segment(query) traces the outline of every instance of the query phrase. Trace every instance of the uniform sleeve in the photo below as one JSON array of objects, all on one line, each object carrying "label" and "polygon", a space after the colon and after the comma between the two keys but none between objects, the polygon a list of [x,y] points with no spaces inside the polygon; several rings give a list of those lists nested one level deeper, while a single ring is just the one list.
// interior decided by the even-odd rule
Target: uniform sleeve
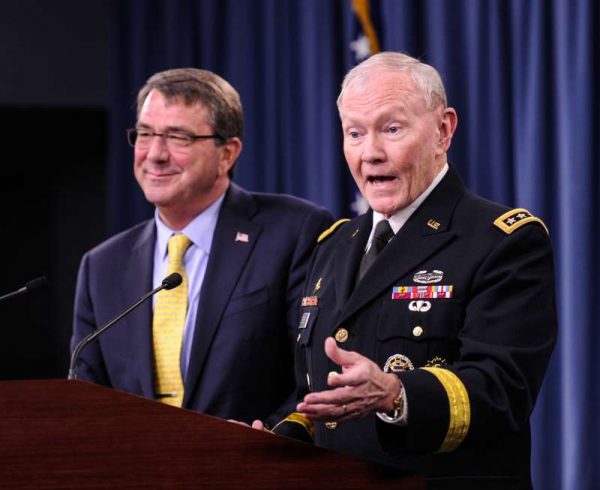
[{"label": "uniform sleeve", "polygon": [[[71,354],[79,342],[98,328],[96,321],[93,301],[90,292],[90,281],[92,280],[90,270],[90,257],[87,253],[83,258],[80,267],[77,281],[75,298],[73,332],[70,349]],[[75,366],[77,371],[77,375],[78,379],[85,380],[110,387],[110,382],[104,364],[99,344],[97,341],[92,341],[81,351],[79,359]]]},{"label": "uniform sleeve", "polygon": [[409,410],[409,418],[407,427],[399,427],[377,421],[377,431],[382,446],[390,453],[439,452],[452,451],[463,445],[484,441],[497,435],[517,431],[527,423],[535,402],[556,338],[557,328],[552,250],[549,238],[541,225],[527,225],[509,235],[499,235],[499,241],[477,270],[467,299],[464,322],[459,334],[460,348],[459,358],[451,365],[418,369],[401,373],[400,378],[405,387]]}]

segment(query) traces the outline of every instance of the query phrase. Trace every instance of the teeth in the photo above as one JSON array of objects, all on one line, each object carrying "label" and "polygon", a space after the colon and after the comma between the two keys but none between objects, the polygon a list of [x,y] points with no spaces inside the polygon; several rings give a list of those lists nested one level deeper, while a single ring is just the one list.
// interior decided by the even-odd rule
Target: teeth
[{"label": "teeth", "polygon": [[369,181],[374,183],[378,183],[390,180],[392,179],[392,177],[384,176],[376,176],[372,177],[369,177],[368,179]]}]

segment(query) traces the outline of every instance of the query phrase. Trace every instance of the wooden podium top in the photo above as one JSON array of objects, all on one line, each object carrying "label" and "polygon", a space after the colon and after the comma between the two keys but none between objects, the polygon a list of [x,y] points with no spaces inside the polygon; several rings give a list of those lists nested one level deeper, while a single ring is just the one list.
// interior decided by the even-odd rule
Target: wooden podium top
[{"label": "wooden podium top", "polygon": [[423,478],[396,474],[361,459],[340,454],[283,437],[261,432],[199,413],[171,407],[146,399],[80,381],[51,380],[47,381],[0,381],[0,487],[26,489],[81,488],[203,488],[218,489],[243,488],[262,489],[341,488],[345,490],[374,488],[425,489]]}]

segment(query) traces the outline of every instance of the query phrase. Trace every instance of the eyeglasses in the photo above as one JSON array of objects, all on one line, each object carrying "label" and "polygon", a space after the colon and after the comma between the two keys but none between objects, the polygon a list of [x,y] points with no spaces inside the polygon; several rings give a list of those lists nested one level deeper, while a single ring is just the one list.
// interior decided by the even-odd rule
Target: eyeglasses
[{"label": "eyeglasses", "polygon": [[152,141],[155,136],[164,137],[168,149],[183,149],[188,147],[198,140],[207,139],[216,139],[224,142],[225,138],[218,134],[202,135],[197,135],[179,131],[169,131],[160,133],[147,129],[131,128],[127,130],[127,138],[130,145],[139,149],[145,149],[150,147]]}]

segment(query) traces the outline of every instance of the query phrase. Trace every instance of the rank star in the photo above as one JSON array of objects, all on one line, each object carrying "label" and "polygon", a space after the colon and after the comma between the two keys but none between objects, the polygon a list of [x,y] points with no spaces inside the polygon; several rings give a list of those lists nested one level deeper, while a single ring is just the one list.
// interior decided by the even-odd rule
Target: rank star
[{"label": "rank star", "polygon": [[510,224],[511,225],[515,223],[516,222],[515,218],[510,217],[512,218],[507,219],[507,224]]},{"label": "rank star", "polygon": [[527,215],[523,213],[520,213],[516,216],[520,219],[524,219],[523,218],[527,217]]}]

